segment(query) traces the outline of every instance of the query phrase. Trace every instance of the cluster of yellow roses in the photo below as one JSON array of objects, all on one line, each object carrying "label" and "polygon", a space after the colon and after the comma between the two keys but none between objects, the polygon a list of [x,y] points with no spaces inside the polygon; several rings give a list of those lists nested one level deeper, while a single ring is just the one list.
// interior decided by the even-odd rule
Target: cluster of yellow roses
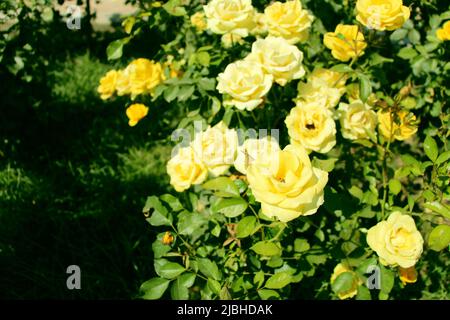
[{"label": "cluster of yellow roses", "polygon": [[170,176],[170,182],[178,192],[188,189],[193,184],[199,184],[205,181],[209,173],[213,176],[223,175],[233,164],[237,170],[246,175],[256,200],[261,203],[262,212],[269,217],[276,217],[280,220],[286,222],[294,219],[301,215],[309,215],[315,213],[324,200],[324,188],[328,180],[328,173],[312,166],[308,155],[305,149],[299,145],[288,145],[282,150],[274,137],[265,137],[258,139],[247,139],[240,146],[237,132],[221,122],[216,125],[196,134],[189,146],[178,149],[167,165],[167,171]]},{"label": "cluster of yellow roses", "polygon": [[[138,96],[144,94],[153,94],[154,89],[167,78],[163,70],[168,69],[167,73],[168,77],[173,78],[180,76],[181,72],[178,65],[173,61],[174,57],[168,54],[166,61],[162,64],[148,59],[142,58],[134,59],[124,70],[110,70],[105,76],[100,79],[100,83],[97,90],[102,100],[107,100],[117,93],[118,96],[129,95],[133,101]],[[129,106],[126,111],[130,126],[134,126],[148,114],[148,107],[143,104],[136,103]],[[177,63],[182,64],[183,60]]]},{"label": "cluster of yellow roses", "polygon": [[[309,33],[309,29],[313,21],[313,17],[308,11],[303,9],[299,1],[275,2],[265,8],[264,13],[259,13],[252,5],[251,0],[213,0],[204,6],[204,13],[196,13],[191,18],[191,22],[199,30],[207,29],[214,33],[222,35],[222,41],[225,46],[231,46],[235,42],[239,42],[245,37],[252,35],[268,34],[270,36],[281,37],[287,40],[289,44],[301,43],[307,40]],[[203,21],[204,16],[206,19],[206,25]]]},{"label": "cluster of yellow roses", "polygon": [[436,36],[442,41],[446,41],[450,40],[450,21],[448,21],[444,23],[443,27],[437,30],[436,32]]}]

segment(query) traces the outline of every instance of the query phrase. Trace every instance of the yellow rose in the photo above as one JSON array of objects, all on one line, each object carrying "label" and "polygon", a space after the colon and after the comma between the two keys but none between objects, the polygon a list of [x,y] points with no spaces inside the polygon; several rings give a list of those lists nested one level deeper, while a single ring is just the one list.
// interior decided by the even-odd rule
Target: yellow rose
[{"label": "yellow rose", "polygon": [[436,32],[436,36],[442,41],[446,41],[450,40],[450,20],[446,22],[445,22],[442,28],[438,29]]},{"label": "yellow rose", "polygon": [[131,93],[130,79],[129,76],[129,70],[127,67],[126,69],[118,71],[116,84],[117,94],[120,96],[127,95]]},{"label": "yellow rose", "polygon": [[409,19],[410,11],[408,7],[404,6],[402,0],[358,0],[356,4],[357,20],[368,28],[382,31],[387,30],[391,31],[399,28]]},{"label": "yellow rose", "polygon": [[398,265],[403,268],[408,268],[414,266],[422,254],[423,248],[423,239],[420,233],[417,229],[414,221],[412,217],[396,211],[392,213],[386,221],[382,221],[368,230],[367,237],[367,241],[370,247],[378,254],[380,261],[383,265],[397,266]]},{"label": "yellow rose", "polygon": [[134,126],[148,114],[148,107],[142,104],[132,104],[127,108],[126,113],[127,116],[129,120],[129,126]]},{"label": "yellow rose", "polygon": [[207,29],[206,28],[207,26],[204,12],[197,12],[191,16],[190,19],[192,25],[196,28],[198,32],[202,32]]},{"label": "yellow rose", "polygon": [[222,44],[224,48],[230,48],[237,44],[241,44],[240,45],[244,44],[244,41],[241,36],[235,34],[229,33],[222,35],[221,40],[221,44]]},{"label": "yellow rose", "polygon": [[255,9],[254,16],[255,25],[254,28],[249,32],[253,35],[262,35],[267,33],[268,31],[267,27],[267,23],[265,15],[262,13],[258,13]]},{"label": "yellow rose", "polygon": [[395,115],[388,111],[379,110],[377,114],[379,126],[379,130],[382,135],[388,139],[396,139],[402,141],[407,139],[416,133],[418,129],[415,115],[404,110],[401,110]]},{"label": "yellow rose", "polygon": [[309,82],[299,82],[297,87],[298,91],[298,95],[296,99],[297,103],[314,103],[320,100],[326,108],[331,109],[335,107],[339,102],[343,92],[339,89],[330,87],[323,85],[319,82],[307,81]]},{"label": "yellow rose", "polygon": [[285,38],[268,36],[264,39],[258,39],[253,44],[251,54],[247,56],[246,60],[253,61],[259,64],[265,72],[272,75],[275,82],[283,86],[289,81],[300,78],[305,74],[305,71],[302,64],[303,54],[295,45],[290,45]]},{"label": "yellow rose", "polygon": [[265,73],[259,64],[250,61],[243,60],[229,64],[224,71],[218,75],[218,81],[217,88],[220,93],[230,95],[224,102],[224,105],[230,105],[234,106],[240,110],[252,110],[262,103],[264,97],[270,89],[273,81],[273,76]]},{"label": "yellow rose", "polygon": [[407,268],[405,268],[399,267],[399,275],[400,279],[404,285],[411,283],[415,283],[417,281],[418,275],[416,270],[414,266]]},{"label": "yellow rose", "polygon": [[313,83],[317,85],[324,86],[330,88],[334,88],[339,89],[342,94],[345,92],[345,85],[347,78],[345,74],[333,71],[328,69],[322,68],[315,68],[308,78],[308,81]]},{"label": "yellow rose", "polygon": [[319,206],[323,204],[324,198],[324,188],[328,180],[328,173],[312,166],[307,153],[301,146],[295,145],[289,145],[282,150],[274,151],[264,157],[260,157],[250,164],[247,169],[247,177],[252,191],[257,201],[261,202],[261,209],[264,215],[271,217],[275,217],[284,222],[290,221],[300,216],[311,215],[317,211]]},{"label": "yellow rose", "polygon": [[161,64],[144,58],[139,58],[130,63],[130,64],[127,68],[128,75],[130,88],[130,93],[134,96],[145,93],[149,93],[154,88],[164,80],[164,76],[163,71]]},{"label": "yellow rose", "polygon": [[352,58],[362,56],[367,45],[364,38],[364,35],[359,31],[358,26],[354,25],[348,25],[338,24],[334,32],[327,32],[324,36],[324,45],[331,50],[332,56],[336,59],[345,62]]},{"label": "yellow rose", "polygon": [[364,139],[370,137],[367,131],[375,133],[376,132],[377,118],[376,114],[369,105],[359,100],[356,100],[349,104],[344,103],[340,103],[338,110],[340,120],[342,136],[347,139],[353,140],[358,139]]},{"label": "yellow rose", "polygon": [[187,189],[192,185],[204,183],[208,175],[208,170],[202,161],[196,157],[194,150],[190,147],[183,147],[185,148],[180,148],[175,156],[171,158],[167,164],[167,172],[170,177],[170,184],[174,187],[177,192],[181,192]]},{"label": "yellow rose", "polygon": [[102,100],[105,100],[109,98],[113,95],[116,90],[116,84],[118,76],[118,72],[116,70],[112,70],[108,72],[107,72],[105,76],[100,79],[100,84],[97,90]]},{"label": "yellow rose", "polygon": [[224,34],[231,33],[245,38],[255,26],[254,15],[255,11],[251,3],[251,0],[212,0],[205,6],[203,6],[207,21],[207,28],[212,32],[218,34]]},{"label": "yellow rose", "polygon": [[247,174],[247,167],[255,161],[266,161],[265,165],[269,165],[270,157],[266,157],[269,155],[280,149],[279,145],[276,139],[272,137],[266,137],[259,139],[247,139],[242,145],[238,147],[237,156],[234,162],[234,166],[237,170],[243,174]]},{"label": "yellow rose", "polygon": [[347,291],[339,293],[338,295],[339,299],[343,300],[346,299],[356,296],[358,289],[359,285],[363,283],[356,273],[352,271],[350,267],[345,263],[339,263],[334,269],[330,280],[331,284],[333,284],[337,277],[343,273],[348,272],[352,274],[353,278],[352,286]]},{"label": "yellow rose", "polygon": [[285,38],[291,44],[300,43],[305,42],[308,38],[310,28],[314,18],[307,10],[303,9],[299,0],[294,0],[290,1],[287,1],[283,3],[277,1],[265,8],[264,12],[265,16],[269,35]]},{"label": "yellow rose", "polygon": [[298,102],[296,107],[292,108],[289,115],[286,117],[285,121],[290,139],[291,144],[297,144],[301,145],[309,152],[313,151],[321,153],[326,153],[332,149],[336,143],[336,132],[335,123],[332,117],[332,113],[324,105],[324,100],[319,100],[315,102]]},{"label": "yellow rose", "polygon": [[214,176],[222,175],[233,163],[235,159],[238,142],[237,132],[233,129],[229,129],[223,122],[220,122],[213,127],[208,127],[205,131],[197,133],[194,140],[191,144],[197,156],[206,166],[210,173]]}]

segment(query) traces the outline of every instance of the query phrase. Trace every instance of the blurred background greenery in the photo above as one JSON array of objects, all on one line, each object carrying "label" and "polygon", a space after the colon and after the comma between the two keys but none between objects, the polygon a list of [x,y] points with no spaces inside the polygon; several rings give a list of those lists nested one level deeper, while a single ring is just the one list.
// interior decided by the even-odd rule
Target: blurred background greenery
[{"label": "blurred background greenery", "polygon": [[[52,4],[47,1],[38,1],[28,7],[19,1],[5,1],[0,6],[3,23],[13,21],[4,16],[15,10],[21,10],[15,23],[2,31],[0,81],[0,298],[6,299],[131,298],[136,295],[140,284],[151,275],[151,245],[153,234],[148,232],[148,225],[141,213],[145,194],[163,192],[168,184],[164,167],[171,148],[166,143],[151,135],[158,130],[150,120],[135,128],[129,128],[125,114],[125,101],[103,104],[96,91],[99,79],[111,67],[106,60],[105,49],[109,42],[119,36],[116,31],[93,32],[84,17],[81,30],[70,31],[66,26],[64,20],[53,11],[53,18],[46,21],[40,18]],[[66,268],[71,264],[80,265],[82,276],[82,290],[67,290],[66,285]]]}]

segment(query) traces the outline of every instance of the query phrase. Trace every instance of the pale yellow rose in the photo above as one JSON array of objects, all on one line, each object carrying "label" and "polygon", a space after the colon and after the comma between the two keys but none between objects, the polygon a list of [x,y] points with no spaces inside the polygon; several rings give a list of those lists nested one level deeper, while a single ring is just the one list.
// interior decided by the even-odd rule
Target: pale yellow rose
[{"label": "pale yellow rose", "polygon": [[331,111],[325,107],[324,100],[319,100],[315,102],[298,102],[296,107],[292,108],[289,115],[286,117],[285,121],[290,139],[291,144],[298,144],[304,147],[309,152],[313,151],[321,153],[327,153],[336,145],[336,132],[335,123],[332,116],[333,116]]},{"label": "pale yellow rose", "polygon": [[403,110],[398,111],[395,115],[392,112],[388,111],[379,110],[377,114],[379,126],[379,131],[385,138],[390,139],[396,139],[400,141],[405,140],[409,138],[417,132],[418,128],[415,115],[407,111]]},{"label": "pale yellow rose", "polygon": [[241,45],[245,43],[245,42],[241,36],[235,34],[229,33],[222,35],[221,39],[221,43],[224,48],[230,48],[237,44]]},{"label": "pale yellow rose", "polygon": [[206,20],[204,12],[197,12],[191,16],[190,19],[192,25],[196,28],[197,32],[203,32],[207,27]]},{"label": "pale yellow rose", "polygon": [[376,252],[380,259],[380,261],[383,265],[396,266],[398,265],[403,268],[409,268],[415,265],[422,253],[423,249],[423,239],[420,233],[417,229],[414,221],[411,216],[396,211],[391,214],[386,221],[382,221],[368,230],[367,237],[367,242],[372,249]]},{"label": "pale yellow rose", "polygon": [[267,33],[268,31],[267,25],[267,21],[266,16],[262,13],[260,13],[255,10],[254,17],[254,21],[255,21],[254,25],[255,25],[253,29],[249,32],[253,35],[259,36]]},{"label": "pale yellow rose", "polygon": [[313,215],[324,202],[324,188],[328,180],[328,173],[312,166],[307,153],[300,145],[289,145],[282,150],[272,152],[265,157],[259,158],[248,166],[247,171],[247,176],[250,187],[256,200],[261,203],[261,209],[263,214],[269,217],[275,217],[284,222],[290,221],[300,216]]},{"label": "pale yellow rose", "polygon": [[331,50],[332,56],[336,59],[345,62],[355,57],[363,56],[364,50],[367,46],[363,34],[359,31],[358,26],[354,25],[348,25],[338,24],[334,32],[329,32],[324,35],[324,45]]},{"label": "pale yellow rose", "polygon": [[207,5],[203,6],[207,21],[207,28],[212,32],[218,34],[225,34],[230,33],[242,37],[246,37],[255,26],[255,22],[254,15],[255,11],[251,3],[251,0],[211,0]]},{"label": "pale yellow rose", "polygon": [[170,184],[174,187],[177,192],[181,192],[187,189],[192,185],[200,184],[204,182],[208,175],[208,171],[205,165],[196,155],[191,146],[188,147],[180,148],[174,157],[171,158],[167,164],[167,172],[170,177]]},{"label": "pale yellow rose", "polygon": [[342,90],[335,88],[329,87],[322,85],[318,82],[309,81],[307,82],[299,82],[297,87],[298,91],[298,97],[294,100],[298,103],[317,103],[317,101],[321,101],[325,107],[329,109],[333,109],[339,102],[342,95]]},{"label": "pale yellow rose", "polygon": [[286,85],[290,80],[301,78],[305,73],[302,63],[303,59],[303,53],[294,45],[290,45],[285,38],[268,36],[264,39],[258,39],[253,44],[251,54],[247,56],[246,60],[253,61],[259,64],[265,72],[272,75],[275,82],[282,86]]},{"label": "pale yellow rose", "polygon": [[417,282],[418,274],[414,266],[407,268],[405,268],[399,267],[399,271],[398,269],[400,279],[404,285]]},{"label": "pale yellow rose", "polygon": [[234,166],[237,170],[243,174],[247,174],[247,167],[252,163],[256,161],[262,162],[266,161],[265,165],[269,165],[270,157],[267,156],[279,150],[280,150],[279,144],[275,138],[269,136],[259,139],[247,139],[243,144],[239,146],[237,152],[237,156],[234,162]]},{"label": "pale yellow rose", "polygon": [[369,105],[359,100],[356,100],[349,104],[344,103],[340,103],[338,110],[339,120],[340,118],[341,130],[342,136],[347,139],[353,140],[358,139],[365,139],[370,137],[368,131],[376,135],[377,118],[376,114]]},{"label": "pale yellow rose", "polygon": [[333,284],[337,277],[343,273],[348,272],[352,274],[353,278],[352,286],[348,290],[344,292],[340,292],[338,295],[339,299],[343,300],[346,299],[356,296],[358,290],[359,284],[360,286],[363,282],[362,281],[357,274],[353,271],[351,269],[346,263],[339,263],[334,269],[330,281],[331,284]]},{"label": "pale yellow rose", "polygon": [[291,0],[283,3],[277,1],[265,8],[264,12],[265,16],[269,35],[285,38],[291,44],[301,43],[306,41],[309,36],[309,30],[314,19],[314,18],[307,10],[303,9],[299,0]]},{"label": "pale yellow rose", "polygon": [[165,79],[162,67],[160,63],[156,62],[144,58],[140,58],[131,62],[127,67],[127,71],[129,79],[130,92],[132,96],[136,96],[140,94],[147,93],[151,93],[152,89],[153,89]]},{"label": "pale yellow rose", "polygon": [[436,36],[442,41],[446,41],[450,40],[450,21],[448,21],[444,23],[443,27],[437,30],[436,32]]},{"label": "pale yellow rose", "polygon": [[118,72],[116,70],[112,70],[108,72],[107,72],[105,76],[100,79],[100,84],[97,90],[102,100],[105,100],[109,98],[115,93],[116,89],[116,84],[118,76]]},{"label": "pale yellow rose", "polygon": [[128,107],[126,111],[126,114],[129,120],[129,126],[134,126],[141,120],[145,117],[147,116],[149,108],[144,105],[145,104],[141,104],[137,103],[139,104],[133,104]]},{"label": "pale yellow rose", "polygon": [[324,86],[330,88],[334,88],[339,89],[342,94],[345,92],[345,86],[347,78],[345,74],[339,72],[335,72],[331,70],[323,68],[315,68],[308,78],[308,81],[313,83],[317,85]]},{"label": "pale yellow rose", "polygon": [[220,93],[230,96],[224,101],[224,105],[229,105],[234,106],[240,110],[252,110],[262,103],[264,97],[271,88],[273,80],[273,76],[265,73],[259,64],[245,60],[241,60],[228,65],[224,71],[218,75],[218,81],[217,88]]},{"label": "pale yellow rose", "polygon": [[357,14],[356,19],[365,26],[371,29],[375,29],[381,31],[387,30],[391,31],[399,28],[409,19],[410,11],[408,7],[404,6],[402,0],[357,0],[356,7]]},{"label": "pale yellow rose", "polygon": [[194,140],[191,144],[198,158],[204,163],[211,174],[217,176],[224,174],[234,162],[238,145],[238,138],[237,133],[234,129],[230,129],[222,122],[220,122],[213,127],[209,126],[205,131],[196,134]]}]

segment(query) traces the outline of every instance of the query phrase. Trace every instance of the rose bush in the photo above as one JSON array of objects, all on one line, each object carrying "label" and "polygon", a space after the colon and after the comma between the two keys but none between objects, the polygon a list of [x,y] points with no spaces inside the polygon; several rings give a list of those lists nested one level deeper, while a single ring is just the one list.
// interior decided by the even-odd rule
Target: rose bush
[{"label": "rose bush", "polygon": [[[155,29],[166,42],[156,52],[134,60],[122,71],[106,73],[98,89],[102,99],[115,99],[113,93],[129,96],[129,100],[149,107],[148,111],[128,111],[131,125],[145,126],[160,120],[173,130],[174,153],[166,166],[173,192],[148,197],[143,211],[152,231],[157,232],[153,246],[155,276],[141,286],[142,298],[205,299],[271,299],[304,298],[375,299],[404,298],[402,291],[420,285],[425,297],[447,295],[446,288],[436,293],[431,287],[443,287],[433,282],[427,273],[448,263],[450,237],[449,138],[448,88],[450,67],[448,33],[449,8],[445,1],[428,1],[422,4],[410,1],[308,1],[290,0],[285,2],[224,0],[196,1],[171,0],[163,4],[139,1],[141,10],[135,15],[123,21],[126,36],[111,43],[107,51],[111,60],[119,59],[130,42],[137,41],[145,28]],[[152,112],[152,106],[159,106],[160,112]],[[172,121],[174,112],[182,121]]]}]

